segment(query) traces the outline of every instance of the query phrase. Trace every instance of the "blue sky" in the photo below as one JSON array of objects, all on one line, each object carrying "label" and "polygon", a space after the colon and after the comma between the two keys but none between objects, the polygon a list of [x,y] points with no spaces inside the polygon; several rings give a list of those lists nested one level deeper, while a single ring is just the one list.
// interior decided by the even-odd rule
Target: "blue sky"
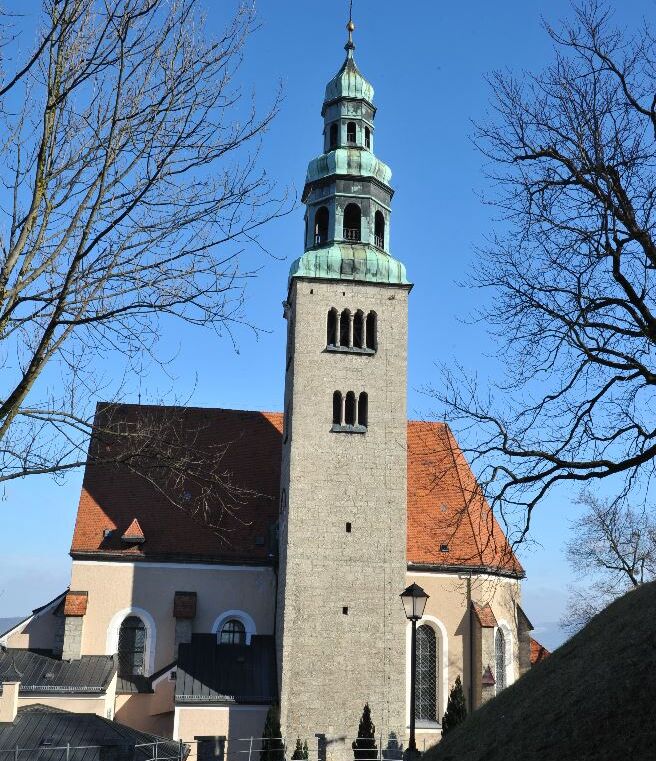
[{"label": "blue sky", "polygon": [[[495,69],[538,70],[550,60],[551,46],[539,23],[542,12],[553,22],[571,13],[567,1],[533,2],[406,3],[354,0],[356,61],[376,90],[377,117],[376,152],[393,170],[392,254],[404,261],[415,285],[410,301],[409,415],[421,418],[430,414],[430,402],[419,390],[426,384],[440,382],[436,364],[458,362],[482,377],[496,373],[495,348],[483,326],[466,321],[482,294],[461,286],[476,263],[476,248],[493,228],[492,211],[480,202],[480,193],[489,191],[484,174],[484,160],[471,143],[471,120],[483,117],[490,95],[484,76]],[[299,209],[268,227],[260,236],[268,255],[255,248],[245,254],[245,264],[262,268],[247,290],[248,318],[260,328],[257,334],[245,329],[236,331],[238,352],[229,341],[199,329],[167,324],[161,342],[175,357],[164,373],[156,368],[140,383],[142,401],[158,401],[171,395],[201,405],[248,409],[278,410],[282,408],[285,328],[281,306],[289,263],[302,252],[303,210]],[[264,109],[281,82],[285,93],[281,112],[262,145],[262,164],[278,185],[300,195],[308,161],[321,151],[321,105],[324,86],[340,66],[344,55],[347,0],[258,0],[260,27],[250,41],[239,78]],[[45,477],[8,485],[0,495],[0,617],[21,615],[53,596],[67,585],[70,565],[68,554],[82,473],[74,473],[61,485]],[[524,606],[546,646],[555,646],[564,638],[556,624],[563,608],[570,576],[562,551],[576,493],[561,491],[534,515],[532,538],[536,545],[525,549],[521,558],[529,576],[524,584]],[[617,22],[631,27],[655,9],[653,0],[615,3]],[[219,30],[233,2],[206,2],[209,29]],[[25,7],[38,8],[36,0]]]}]

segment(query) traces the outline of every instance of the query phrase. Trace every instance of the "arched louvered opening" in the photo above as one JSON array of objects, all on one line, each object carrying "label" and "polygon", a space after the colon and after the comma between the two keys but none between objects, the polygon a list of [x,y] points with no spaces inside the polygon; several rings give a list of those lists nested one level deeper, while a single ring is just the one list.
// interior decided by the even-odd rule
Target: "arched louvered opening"
[{"label": "arched louvered opening", "polygon": [[368,149],[372,148],[371,147],[371,132],[369,127],[365,126],[364,132],[365,138],[365,147]]},{"label": "arched louvered opening", "polygon": [[342,424],[342,393],[339,391],[335,391],[333,395],[333,424],[338,426]]},{"label": "arched louvered opening", "polygon": [[119,631],[118,648],[118,677],[127,678],[145,674],[146,626],[138,616],[128,616],[122,623]]},{"label": "arched louvered opening", "polygon": [[333,150],[338,146],[338,123],[334,123],[330,125],[329,140],[330,149]]},{"label": "arched louvered opening", "polygon": [[505,635],[501,628],[497,628],[495,638],[496,673],[495,676],[497,693],[506,688],[507,682],[506,646]]},{"label": "arched louvered opening", "polygon": [[318,245],[326,243],[328,239],[329,213],[327,207],[321,205],[315,214],[315,245]]},{"label": "arched louvered opening", "polygon": [[353,327],[353,346],[359,348],[364,348],[364,337],[365,319],[364,314],[360,309],[354,314]]},{"label": "arched louvered opening", "polygon": [[356,425],[356,402],[355,395],[351,390],[346,394],[345,403],[345,412],[344,419],[345,425],[354,426]]},{"label": "arched louvered opening", "polygon": [[359,396],[358,401],[358,425],[365,428],[368,426],[368,396],[366,392],[362,392]]},{"label": "arched louvered opening", "polygon": [[351,315],[350,311],[347,309],[342,311],[340,316],[339,337],[340,346],[345,347],[351,347],[350,338],[350,329]]},{"label": "arched louvered opening", "polygon": [[352,241],[361,241],[361,209],[356,203],[349,203],[344,210],[344,225],[343,236],[345,240]]},{"label": "arched louvered opening", "polygon": [[355,144],[357,141],[357,130],[355,122],[348,122],[347,127],[347,142],[350,144]]},{"label": "arched louvered opening", "polygon": [[416,687],[415,702],[416,720],[437,721],[437,640],[434,629],[429,625],[425,624],[418,627],[416,633]]},{"label": "arched louvered opening", "polygon": [[335,308],[331,308],[328,313],[327,318],[327,346],[337,346],[338,319],[338,313]]},{"label": "arched louvered opening", "polygon": [[379,209],[375,214],[375,245],[380,248],[384,248],[385,244],[385,219],[383,214]]},{"label": "arched louvered opening", "polygon": [[368,313],[366,320],[366,348],[373,350],[376,350],[377,346],[377,338],[376,334],[377,330],[377,315],[374,311]]},{"label": "arched louvered opening", "polygon": [[245,644],[246,640],[246,630],[243,622],[237,619],[230,619],[224,623],[219,634],[219,644],[225,644],[238,645]]}]

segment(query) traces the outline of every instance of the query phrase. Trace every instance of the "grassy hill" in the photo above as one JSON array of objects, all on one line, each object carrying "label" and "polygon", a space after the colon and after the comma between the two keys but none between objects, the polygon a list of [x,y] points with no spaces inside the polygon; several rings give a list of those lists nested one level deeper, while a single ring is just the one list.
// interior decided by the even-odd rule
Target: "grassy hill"
[{"label": "grassy hill", "polygon": [[441,742],[426,752],[422,761],[637,761],[656,759],[656,583],[650,583],[625,595],[592,620],[585,628],[514,684],[473,714]]}]

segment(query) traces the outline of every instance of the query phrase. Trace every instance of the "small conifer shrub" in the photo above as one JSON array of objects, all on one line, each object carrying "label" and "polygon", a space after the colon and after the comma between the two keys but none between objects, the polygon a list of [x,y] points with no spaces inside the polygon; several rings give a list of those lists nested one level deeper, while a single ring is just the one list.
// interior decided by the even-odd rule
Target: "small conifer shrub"
[{"label": "small conifer shrub", "polygon": [[309,755],[307,740],[302,743],[301,742],[300,738],[297,737],[295,749],[292,756],[292,761],[303,761],[308,759]]},{"label": "small conifer shrub", "polygon": [[364,707],[362,716],[359,723],[357,739],[353,741],[352,745],[355,761],[372,761],[376,759],[378,754],[375,738],[375,726],[372,721],[370,708],[367,702]]},{"label": "small conifer shrub", "polygon": [[442,720],[442,736],[444,736],[458,725],[463,722],[467,715],[467,712],[464,693],[460,677],[458,674],[449,696],[447,708]]},{"label": "small conifer shrub", "polygon": [[284,745],[281,735],[281,731],[279,710],[276,705],[272,705],[268,711],[262,736],[262,747],[260,753],[260,761],[284,761]]}]

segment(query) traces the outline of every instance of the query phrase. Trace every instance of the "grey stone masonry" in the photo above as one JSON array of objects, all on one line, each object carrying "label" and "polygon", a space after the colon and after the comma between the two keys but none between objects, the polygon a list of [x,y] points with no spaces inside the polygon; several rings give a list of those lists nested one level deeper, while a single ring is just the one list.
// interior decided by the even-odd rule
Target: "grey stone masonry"
[{"label": "grey stone masonry", "polygon": [[[399,596],[406,584],[407,423],[407,286],[295,279],[292,283],[286,308],[288,340],[281,492],[279,588],[277,638],[282,730],[288,744],[325,734],[328,758],[352,758],[351,746],[365,702],[369,703],[378,732],[406,738],[405,618]],[[327,352],[327,316],[330,309],[377,313],[377,350],[369,354]],[[368,393],[368,424],[364,433],[332,431],[333,392]]]},{"label": "grey stone masonry", "polygon": [[81,657],[82,645],[83,616],[66,616],[64,626],[64,640],[62,654],[62,660],[76,660]]}]

